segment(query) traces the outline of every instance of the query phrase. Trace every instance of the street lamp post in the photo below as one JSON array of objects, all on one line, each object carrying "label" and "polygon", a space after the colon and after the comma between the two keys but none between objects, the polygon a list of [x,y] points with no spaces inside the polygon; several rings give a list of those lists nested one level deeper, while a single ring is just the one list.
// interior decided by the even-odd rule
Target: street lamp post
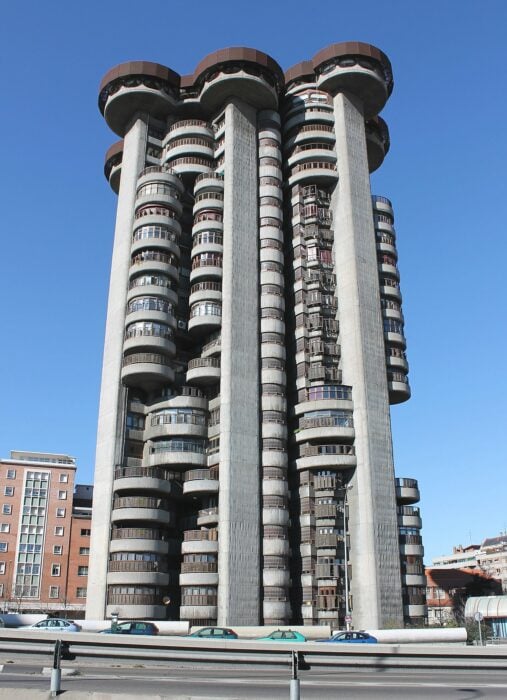
[{"label": "street lamp post", "polygon": [[345,596],[345,618],[346,630],[350,631],[351,618],[349,604],[349,587],[348,564],[347,530],[347,492],[353,485],[349,485],[342,488],[344,492],[343,515],[343,524],[344,546],[344,574]]}]

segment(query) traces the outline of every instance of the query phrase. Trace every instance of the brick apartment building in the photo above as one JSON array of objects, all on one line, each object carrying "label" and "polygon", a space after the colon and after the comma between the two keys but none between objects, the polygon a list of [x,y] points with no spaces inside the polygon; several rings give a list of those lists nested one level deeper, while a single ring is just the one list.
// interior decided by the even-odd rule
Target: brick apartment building
[{"label": "brick apartment building", "polygon": [[83,618],[86,600],[93,486],[75,484],[76,464],[74,457],[58,454],[11,451],[10,458],[0,460],[0,608],[4,611],[43,612]]}]

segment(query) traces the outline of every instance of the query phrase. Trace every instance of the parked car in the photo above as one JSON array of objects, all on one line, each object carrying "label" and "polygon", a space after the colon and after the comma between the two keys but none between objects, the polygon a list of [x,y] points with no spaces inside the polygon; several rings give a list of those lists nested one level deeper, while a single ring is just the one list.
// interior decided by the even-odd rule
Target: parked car
[{"label": "parked car", "polygon": [[266,636],[258,639],[257,641],[292,642],[306,642],[306,637],[297,631],[289,630],[281,631],[283,630],[277,630]]},{"label": "parked car", "polygon": [[71,620],[59,618],[48,618],[31,625],[23,627],[23,629],[29,629],[49,631],[53,632],[58,631],[73,632],[77,632],[81,631],[81,626]]},{"label": "parked car", "polygon": [[100,631],[104,634],[121,634],[144,635],[159,635],[159,629],[154,623],[140,620],[128,620],[121,622],[117,622],[115,629],[109,628]]},{"label": "parked car", "polygon": [[232,639],[238,639],[238,635],[230,628],[214,627],[206,627],[208,628],[203,628],[187,636],[194,638],[209,639],[215,640]]},{"label": "parked car", "polygon": [[327,639],[320,639],[315,641],[321,642],[336,643],[349,643],[372,644],[378,642],[377,638],[363,631],[343,631],[335,634],[331,637]]}]

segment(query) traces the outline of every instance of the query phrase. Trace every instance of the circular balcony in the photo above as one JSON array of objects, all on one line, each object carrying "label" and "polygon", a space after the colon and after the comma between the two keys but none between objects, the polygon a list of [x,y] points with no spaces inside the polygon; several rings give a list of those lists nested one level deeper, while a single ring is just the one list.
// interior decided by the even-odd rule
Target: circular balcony
[{"label": "circular balcony", "polygon": [[302,418],[299,422],[299,429],[294,436],[297,443],[308,442],[312,440],[317,440],[321,441],[326,439],[337,440],[353,440],[355,436],[355,431],[352,422],[352,418],[348,419],[330,416],[324,416],[315,418]]},{"label": "circular balcony", "polygon": [[176,219],[181,216],[183,206],[177,197],[178,193],[175,191],[170,193],[164,192],[154,192],[147,194],[142,194],[143,190],[154,188],[155,183],[150,183],[150,187],[146,186],[139,188],[135,203],[136,209],[152,205],[155,206],[165,207],[176,215]]},{"label": "circular balcony", "polygon": [[420,529],[422,528],[422,522],[418,508],[414,508],[411,506],[399,506],[397,513],[398,525],[401,527],[408,527]]},{"label": "circular balcony", "polygon": [[198,384],[206,385],[215,383],[220,380],[220,358],[209,357],[207,358],[200,357],[189,361],[188,365],[188,369],[186,377],[187,382],[191,384]]},{"label": "circular balcony", "polygon": [[188,324],[188,328],[189,332],[209,334],[221,328],[222,315],[221,314],[222,310],[221,305],[215,302],[201,302],[194,305],[190,308],[190,316]]},{"label": "circular balcony", "polygon": [[197,520],[197,526],[203,526],[216,525],[218,524],[219,514],[218,506],[211,507],[199,510]]},{"label": "circular balcony", "polygon": [[203,138],[214,139],[214,134],[213,129],[210,123],[203,120],[195,119],[186,119],[175,121],[169,128],[167,140],[173,140],[181,138]]},{"label": "circular balcony", "polygon": [[166,165],[170,167],[179,175],[183,178],[186,176],[193,177],[200,174],[210,172],[214,166],[214,162],[213,158],[202,155],[184,155],[167,161]]},{"label": "circular balcony", "polygon": [[294,166],[291,170],[288,180],[289,185],[293,186],[297,184],[314,183],[324,185],[333,185],[338,179],[338,174],[336,164],[325,160],[318,161],[306,161]]},{"label": "circular balcony", "polygon": [[196,416],[190,415],[174,415],[161,413],[159,414],[151,414],[150,422],[147,422],[145,429],[145,439],[150,440],[167,437],[207,438],[208,433],[208,429],[205,418],[200,415]]},{"label": "circular balcony", "polygon": [[112,145],[108,150],[105,157],[104,174],[114,192],[118,195],[121,176],[121,169],[124,146],[123,140],[121,140]]},{"label": "circular balcony", "polygon": [[404,605],[403,607],[404,613],[404,617],[415,618],[425,618],[427,614],[427,610],[426,606],[422,604],[416,605]]},{"label": "circular balcony", "polygon": [[222,299],[222,286],[221,282],[213,281],[201,281],[203,282],[198,282],[192,285],[190,289],[189,302],[190,307],[200,302],[210,302],[221,303]]},{"label": "circular balcony", "polygon": [[[409,365],[407,359],[402,355],[393,355],[388,353],[386,356],[386,362],[388,369],[401,372],[405,374],[409,372]],[[387,350],[393,350],[396,348],[389,348]]]},{"label": "circular balcony", "polygon": [[122,552],[126,553],[133,552],[148,552],[166,555],[169,551],[169,542],[162,539],[162,532],[157,530],[137,527],[138,528],[123,528],[113,529],[112,538],[110,544],[110,553]]},{"label": "circular balcony", "polygon": [[137,330],[134,332],[127,328],[127,334],[123,346],[123,351],[125,355],[142,354],[150,353],[161,354],[171,357],[175,356],[175,345],[172,339],[163,335],[158,335],[151,331],[141,332]]},{"label": "circular balcony", "polygon": [[296,467],[298,470],[315,469],[344,469],[349,467],[356,466],[357,462],[355,454],[355,449],[353,445],[333,444],[326,445],[302,445],[300,449],[300,456],[296,461]]},{"label": "circular balcony", "polygon": [[350,93],[361,100],[365,119],[370,119],[381,111],[392,91],[393,83],[391,65],[386,55],[374,46],[359,42],[345,42],[338,44],[333,44],[317,53],[312,62],[317,78],[317,87],[333,95],[341,92]]},{"label": "circular balcony", "polygon": [[125,497],[115,497],[111,517],[111,521],[115,523],[119,522],[124,523],[128,521],[149,521],[161,524],[174,526],[176,520],[172,511],[168,510],[168,504],[159,498],[155,497],[139,496],[129,496]]},{"label": "circular balcony", "polygon": [[[131,281],[127,295],[127,304],[131,302],[134,298],[141,296],[155,296],[167,301],[175,306],[178,302],[178,298],[177,293],[166,284],[152,284],[151,281],[157,281],[157,276],[145,275],[147,276],[134,277]],[[144,282],[141,284],[135,284],[136,280]],[[167,277],[167,282],[169,282]]]},{"label": "circular balcony", "polygon": [[[188,620],[192,623],[192,620],[217,620],[217,611],[218,609],[216,605],[207,605],[201,604],[192,605],[191,603],[180,606],[180,620]],[[187,595],[186,600],[189,598]]]},{"label": "circular balcony", "polygon": [[209,190],[210,191],[223,192],[224,188],[224,183],[223,176],[213,172],[203,173],[196,178],[194,186],[194,196],[197,197],[203,191]]},{"label": "circular balcony", "polygon": [[426,577],[424,573],[418,574],[406,574],[402,573],[402,586],[409,586],[426,587]]},{"label": "circular balcony", "polygon": [[191,136],[175,137],[171,136],[165,147],[165,157],[168,162],[187,156],[204,158],[210,161],[214,159],[214,144],[213,137]]},{"label": "circular balcony", "polygon": [[165,356],[157,353],[134,353],[124,357],[122,361],[121,379],[123,384],[130,387],[143,387],[150,386],[161,383],[174,383],[175,373],[171,365],[171,361]]},{"label": "circular balcony", "polygon": [[366,122],[365,126],[368,164],[370,173],[378,169],[381,165],[390,147],[390,143],[388,127],[384,120],[379,117],[375,117]]},{"label": "circular balcony", "polygon": [[177,494],[181,493],[181,487],[174,479],[172,475],[162,468],[137,466],[133,467],[129,466],[122,466],[115,469],[113,487],[114,491],[125,491],[130,490],[138,492],[141,491],[152,491],[165,494]]},{"label": "circular balcony", "polygon": [[390,298],[394,299],[401,303],[402,297],[398,281],[393,279],[387,278],[380,278],[380,293],[381,297]]},{"label": "circular balcony", "polygon": [[297,145],[287,160],[287,166],[293,170],[297,166],[309,162],[319,162],[329,163],[336,166],[336,153],[334,147],[331,143],[314,143],[311,142]]},{"label": "circular balcony", "polygon": [[[138,233],[142,235],[143,231],[156,229],[153,227],[147,227],[143,226],[140,230],[134,231],[133,240],[131,247],[131,254],[134,259],[138,260],[141,253],[147,249],[157,251],[168,256],[174,256],[170,259],[180,260],[180,248],[177,242],[179,237],[176,232],[170,232],[169,227],[164,227],[167,231],[167,238],[144,237],[142,238],[138,236]],[[173,239],[169,238],[172,233]]]},{"label": "circular balcony", "polygon": [[223,190],[221,191],[207,190],[201,189],[195,200],[193,208],[194,216],[203,210],[209,210],[213,209],[222,213],[224,207],[223,196]]},{"label": "circular balcony", "polygon": [[267,625],[270,620],[270,624],[282,625],[286,624],[291,618],[292,613],[290,603],[287,601],[274,601],[263,599],[263,618]]},{"label": "circular balcony", "polygon": [[132,619],[165,620],[167,612],[165,605],[161,604],[159,605],[153,604],[139,605],[123,603],[122,604],[115,603],[106,605],[106,618],[111,618],[113,613],[117,613],[120,609],[122,618]]},{"label": "circular balcony", "polygon": [[408,479],[396,478],[396,499],[398,504],[407,505],[418,503],[420,499],[420,494],[417,481],[413,479]]},{"label": "circular balcony", "polygon": [[389,402],[393,405],[398,404],[406,401],[410,398],[411,394],[410,387],[407,380],[403,381],[399,381],[391,380],[388,376],[388,380]]},{"label": "circular balcony", "polygon": [[387,198],[379,195],[372,195],[372,203],[375,214],[376,213],[384,214],[388,215],[392,222],[394,220],[394,212],[391,201]]},{"label": "circular balcony", "polygon": [[179,88],[180,78],[178,74],[166,67],[159,64],[140,61],[133,61],[118,65],[107,73],[101,83],[99,90],[99,108],[110,128],[120,136],[124,135],[132,118],[136,113],[143,112],[148,113],[156,119],[165,119],[173,110],[177,102],[177,92]]},{"label": "circular balcony", "polygon": [[188,530],[184,532],[184,541],[182,542],[181,549],[182,554],[205,553],[218,553],[218,530]]},{"label": "circular balcony", "polygon": [[263,569],[262,575],[263,577],[263,587],[288,587],[290,584],[290,575],[288,570],[284,569]]},{"label": "circular balcony", "polygon": [[296,128],[312,127],[312,129],[319,129],[323,126],[329,126],[334,127],[334,115],[332,105],[326,105],[318,106],[310,104],[306,105],[301,99],[301,106],[289,116],[284,123],[283,131],[286,135]]},{"label": "circular balcony", "polygon": [[207,460],[204,445],[202,440],[195,439],[191,440],[186,438],[176,438],[165,441],[164,445],[154,442],[151,448],[152,452],[149,455],[147,460],[149,468],[163,465],[172,467],[181,470],[193,467],[202,468],[206,466]]},{"label": "circular balcony", "polygon": [[218,471],[215,469],[199,469],[197,470],[190,470],[186,472],[184,476],[183,491],[183,495],[211,494],[218,493],[219,487]]},{"label": "circular balcony", "polygon": [[156,585],[165,586],[169,585],[169,574],[152,571],[135,571],[129,572],[113,571],[115,572],[108,571],[107,576],[107,585]]},{"label": "circular balcony", "polygon": [[179,577],[179,586],[217,586],[219,582],[219,576],[217,572],[202,572],[194,571],[183,573],[183,569],[184,565],[182,565],[182,572]]}]

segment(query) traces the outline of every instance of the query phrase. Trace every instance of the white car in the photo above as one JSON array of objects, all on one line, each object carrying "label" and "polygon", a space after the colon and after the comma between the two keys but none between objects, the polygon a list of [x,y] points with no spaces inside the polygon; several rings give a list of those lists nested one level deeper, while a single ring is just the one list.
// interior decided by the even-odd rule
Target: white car
[{"label": "white car", "polygon": [[73,632],[77,632],[81,630],[81,626],[75,623],[74,621],[60,618],[48,618],[31,625],[25,627],[22,629],[30,629],[48,631],[54,632],[58,631]]}]

